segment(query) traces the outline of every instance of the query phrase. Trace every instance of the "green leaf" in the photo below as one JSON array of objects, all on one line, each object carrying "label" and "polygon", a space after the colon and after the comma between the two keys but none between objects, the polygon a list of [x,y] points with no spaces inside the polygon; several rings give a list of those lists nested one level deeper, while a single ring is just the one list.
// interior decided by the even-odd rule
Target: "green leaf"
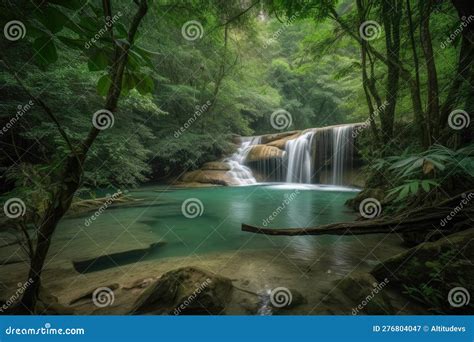
[{"label": "green leaf", "polygon": [[77,10],[86,5],[90,1],[72,0],[49,0],[49,3],[61,6],[69,9],[76,10]]},{"label": "green leaf", "polygon": [[84,50],[85,46],[85,42],[83,40],[68,38],[70,37],[61,36],[57,35],[56,37],[64,44],[69,47],[78,50]]},{"label": "green leaf", "polygon": [[418,181],[414,181],[410,183],[409,184],[410,188],[410,192],[414,195],[418,192],[419,186],[419,185]]},{"label": "green leaf", "polygon": [[43,36],[36,39],[33,43],[33,49],[35,53],[35,57],[39,64],[43,66],[47,66],[47,65],[55,62],[58,58],[57,51],[53,39],[47,36]]},{"label": "green leaf", "polygon": [[109,64],[109,59],[107,55],[104,51],[100,50],[99,50],[89,58],[88,63],[88,67],[90,71],[100,71],[106,69]]},{"label": "green leaf", "polygon": [[98,80],[97,87],[98,94],[102,96],[106,96],[109,89],[112,83],[109,75],[107,74],[105,75],[104,75]]},{"label": "green leaf", "polygon": [[136,86],[136,88],[140,94],[144,95],[153,92],[154,88],[154,83],[153,79],[149,76],[145,75],[141,75],[141,79],[138,79]]},{"label": "green leaf", "polygon": [[430,188],[430,185],[428,181],[424,180],[421,182],[421,186],[425,192],[429,192]]},{"label": "green leaf", "polygon": [[44,8],[40,14],[38,14],[38,18],[41,23],[52,32],[56,33],[62,30],[65,24],[69,21],[68,17],[57,8],[50,6]]},{"label": "green leaf", "polygon": [[97,33],[99,29],[99,25],[97,20],[95,18],[89,17],[82,17],[79,22],[78,25],[83,30],[92,34],[91,37]]},{"label": "green leaf", "polygon": [[410,187],[408,185],[404,185],[400,192],[398,197],[397,200],[398,201],[402,200],[402,199],[406,198],[409,193]]}]

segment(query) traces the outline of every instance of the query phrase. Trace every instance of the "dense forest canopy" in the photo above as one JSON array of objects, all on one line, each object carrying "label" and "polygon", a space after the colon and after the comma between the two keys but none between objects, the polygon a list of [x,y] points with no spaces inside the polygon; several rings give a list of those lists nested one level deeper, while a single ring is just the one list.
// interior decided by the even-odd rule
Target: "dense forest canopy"
[{"label": "dense forest canopy", "polygon": [[[446,168],[442,164],[449,156],[464,166],[458,177],[472,178],[473,160],[465,150],[454,157],[449,151],[467,146],[473,137],[469,114],[474,110],[474,71],[472,67],[474,19],[469,1],[399,0],[283,0],[135,1],[26,0],[13,2],[2,1],[0,14],[5,37],[1,41],[1,87],[0,132],[2,176],[1,189],[27,201],[35,222],[44,230],[45,241],[39,241],[33,271],[40,271],[54,227],[68,209],[75,194],[104,187],[132,187],[150,181],[168,181],[209,161],[217,160],[233,151],[232,138],[236,135],[246,136],[277,132],[271,121],[272,114],[281,111],[290,115],[290,124],[283,128],[288,131],[337,124],[363,122],[368,128],[361,133],[361,153],[367,162],[392,155],[426,153],[419,163],[430,157],[430,167],[442,173]],[[403,170],[398,191],[404,196],[422,187],[445,186],[446,179],[413,184],[414,170]],[[379,162],[371,172],[391,178],[387,160]],[[373,180],[384,180],[374,175]]]}]

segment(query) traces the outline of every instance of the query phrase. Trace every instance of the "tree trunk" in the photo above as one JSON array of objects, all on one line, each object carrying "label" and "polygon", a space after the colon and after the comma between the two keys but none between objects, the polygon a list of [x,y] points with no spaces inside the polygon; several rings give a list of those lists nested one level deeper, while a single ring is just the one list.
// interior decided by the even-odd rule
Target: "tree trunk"
[{"label": "tree trunk", "polygon": [[[41,274],[43,270],[53,234],[58,223],[70,207],[73,196],[81,183],[83,171],[82,167],[86,158],[88,152],[94,141],[101,131],[92,126],[87,137],[76,149],[72,148],[71,154],[67,159],[64,167],[59,178],[57,187],[53,192],[50,204],[45,213],[41,222],[38,232],[36,248],[30,267],[29,273],[29,277],[31,284],[25,291],[22,297],[20,305],[14,309],[15,312],[29,314],[34,312],[41,284]],[[123,75],[127,61],[130,47],[133,43],[136,32],[141,21],[145,15],[148,9],[146,0],[139,1],[139,8],[132,20],[128,34],[128,44],[116,44],[115,49],[115,56],[112,64],[111,77],[112,83],[109,88],[105,104],[105,109],[111,112],[115,112],[121,92]],[[104,14],[110,9],[110,5],[109,1],[104,1]]]},{"label": "tree trunk", "polygon": [[70,206],[74,193],[78,189],[82,175],[82,165],[80,165],[76,156],[72,155],[67,160],[66,165],[62,173],[61,179],[59,183],[61,186],[55,195],[53,195],[52,201],[45,214],[38,230],[36,248],[31,263],[28,278],[31,284],[26,289],[23,295],[21,303],[20,310],[26,313],[33,313],[35,308],[41,284],[41,275],[50,245],[52,236],[59,221],[67,211]]},{"label": "tree trunk", "polygon": [[[250,232],[267,235],[282,235],[289,236],[312,235],[360,235],[382,233],[397,233],[419,231],[427,231],[440,230],[446,233],[449,233],[465,229],[472,228],[473,222],[474,208],[470,202],[454,215],[451,215],[452,209],[460,205],[461,201],[466,201],[462,193],[438,204],[433,206],[410,211],[392,218],[380,218],[360,221],[329,224],[316,227],[298,228],[265,228],[246,224],[242,224],[242,231]],[[466,194],[470,194],[474,193],[474,189],[466,192]],[[449,221],[446,217],[450,217]]]},{"label": "tree trunk", "polygon": [[431,0],[422,0],[420,3],[420,15],[421,29],[420,31],[421,45],[423,49],[427,71],[427,89],[428,93],[427,114],[427,120],[429,124],[429,144],[431,145],[432,141],[438,139],[439,133],[439,94],[437,74],[433,51],[431,35],[429,26],[431,13]]},{"label": "tree trunk", "polygon": [[[419,69],[419,62],[417,49],[416,45],[415,34],[415,28],[413,22],[411,9],[410,0],[406,0],[407,13],[408,23],[408,28],[410,40],[412,51],[414,68],[415,72],[415,82],[414,80],[416,90],[412,96],[415,96],[421,104],[420,82]],[[429,135],[425,127],[424,117],[414,110],[414,121],[416,126],[419,133],[422,137],[423,142],[423,146],[429,146],[428,137]]]},{"label": "tree trunk", "polygon": [[[361,47],[361,63],[362,79],[363,87],[370,114],[369,118],[368,118],[374,140],[378,144],[380,140],[375,117],[376,112],[373,104],[371,96],[373,96],[379,109],[381,105],[380,100],[377,93],[372,92],[372,85],[367,73],[367,46],[368,42],[364,40],[360,43]],[[363,7],[362,0],[357,0],[357,5],[360,25],[362,25],[365,20],[365,10]]]},{"label": "tree trunk", "polygon": [[399,62],[400,44],[400,20],[402,13],[402,3],[398,0],[395,1],[383,0],[382,5],[383,19],[385,31],[386,49],[386,58],[389,62],[387,65],[387,74],[386,97],[387,104],[381,112],[381,122],[383,139],[385,143],[391,143],[393,136],[393,131],[395,111],[397,100],[399,85],[400,69],[396,66]]}]

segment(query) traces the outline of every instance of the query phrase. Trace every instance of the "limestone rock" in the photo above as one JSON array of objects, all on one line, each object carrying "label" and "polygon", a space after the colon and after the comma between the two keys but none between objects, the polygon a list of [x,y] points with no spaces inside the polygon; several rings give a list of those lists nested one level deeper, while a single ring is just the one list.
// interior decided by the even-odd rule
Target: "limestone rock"
[{"label": "limestone rock", "polygon": [[202,165],[201,170],[214,170],[229,171],[231,168],[229,164],[225,162],[214,161],[216,162],[208,162]]},{"label": "limestone rock", "polygon": [[287,141],[290,140],[295,139],[300,135],[299,133],[295,133],[295,134],[272,141],[267,144],[268,146],[272,146],[276,147],[280,149],[284,149]]},{"label": "limestone rock", "polygon": [[223,185],[237,185],[239,184],[237,180],[233,178],[231,174],[226,171],[218,170],[195,170],[187,173],[183,175],[182,180],[183,182],[188,183],[193,182],[214,184]]},{"label": "limestone rock", "polygon": [[267,144],[273,141],[283,138],[300,133],[300,131],[290,131],[286,132],[283,132],[279,133],[262,135],[261,138],[261,143],[263,144]]},{"label": "limestone rock", "polygon": [[284,154],[284,151],[278,148],[273,146],[263,145],[253,145],[249,151],[246,158],[246,162],[250,162],[275,158],[282,158]]}]

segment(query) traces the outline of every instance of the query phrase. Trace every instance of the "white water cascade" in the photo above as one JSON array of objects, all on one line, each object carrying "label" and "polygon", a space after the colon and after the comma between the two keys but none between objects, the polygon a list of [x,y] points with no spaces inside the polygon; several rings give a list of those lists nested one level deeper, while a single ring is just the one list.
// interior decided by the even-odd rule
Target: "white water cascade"
[{"label": "white water cascade", "polygon": [[333,145],[332,168],[332,179],[331,183],[335,185],[342,185],[344,181],[345,170],[352,165],[346,165],[351,163],[353,155],[353,143],[352,130],[353,126],[349,125],[333,127],[333,140],[332,147]]},{"label": "white water cascade", "polygon": [[287,169],[286,182],[293,183],[311,183],[313,162],[312,161],[312,150],[313,140],[315,133],[313,132],[308,132],[295,139],[287,141],[285,145],[285,149],[287,153]]},{"label": "white water cascade", "polygon": [[234,154],[224,160],[224,162],[228,163],[231,169],[227,172],[241,185],[245,185],[254,184],[257,182],[250,168],[244,165],[246,157],[249,152],[252,145],[260,144],[261,140],[261,137],[257,136],[258,137],[242,138],[240,146]]},{"label": "white water cascade", "polygon": [[283,157],[279,157],[256,160],[246,164],[247,156],[253,145],[262,144],[262,136],[241,138],[240,145],[234,154],[224,160],[230,167],[229,173],[238,185],[246,185],[258,183],[252,172],[265,182],[280,182],[310,184],[312,183],[336,185],[346,185],[351,184],[351,177],[353,173],[354,153],[354,138],[353,134],[355,125],[349,124],[329,127],[324,127],[308,131],[285,143]]}]

